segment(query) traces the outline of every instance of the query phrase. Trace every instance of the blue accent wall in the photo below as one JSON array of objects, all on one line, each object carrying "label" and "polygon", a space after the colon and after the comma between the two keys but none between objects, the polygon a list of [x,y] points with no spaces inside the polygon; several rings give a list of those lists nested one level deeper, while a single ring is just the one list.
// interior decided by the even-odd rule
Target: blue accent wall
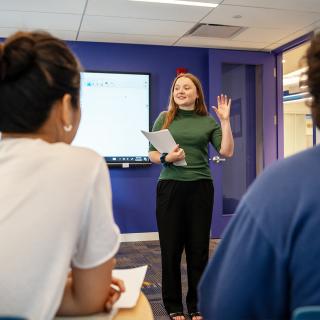
[{"label": "blue accent wall", "polygon": [[[88,70],[97,70],[131,72],[146,72],[151,74],[151,125],[160,112],[167,108],[170,86],[176,74],[176,68],[183,67],[200,78],[202,82],[205,95],[208,99],[208,79],[209,75],[208,62],[208,49],[198,48],[119,44],[84,42],[69,42],[70,46],[80,60],[84,68]],[[157,232],[155,213],[155,197],[157,181],[161,166],[153,165],[146,168],[110,168],[110,172],[113,194],[113,206],[115,219],[122,233]],[[107,140],[113,137],[106,137]],[[127,141],[130,143],[130,136]]]}]

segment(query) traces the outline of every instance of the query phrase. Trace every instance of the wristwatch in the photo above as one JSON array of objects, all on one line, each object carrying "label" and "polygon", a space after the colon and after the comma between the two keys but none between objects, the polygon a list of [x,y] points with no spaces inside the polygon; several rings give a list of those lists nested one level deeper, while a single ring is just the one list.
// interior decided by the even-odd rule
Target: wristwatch
[{"label": "wristwatch", "polygon": [[165,159],[165,157],[169,154],[167,153],[162,153],[160,157],[160,161],[163,166],[164,167],[168,167],[172,164],[171,162],[167,162]]}]

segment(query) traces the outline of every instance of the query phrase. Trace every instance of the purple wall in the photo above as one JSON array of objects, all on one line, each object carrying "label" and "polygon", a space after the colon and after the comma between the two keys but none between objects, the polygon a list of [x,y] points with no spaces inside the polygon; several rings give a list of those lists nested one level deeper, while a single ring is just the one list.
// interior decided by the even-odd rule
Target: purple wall
[{"label": "purple wall", "polygon": [[[220,70],[213,70],[210,64],[214,56],[218,56],[223,50],[198,48],[143,45],[118,44],[86,42],[67,42],[79,58],[85,70],[132,72],[145,72],[151,74],[151,125],[162,110],[166,109],[171,83],[176,74],[176,68],[185,68],[199,77],[202,83],[206,100],[208,106],[214,104],[212,99],[216,96],[215,90],[220,93],[220,84],[213,83],[217,88],[208,88],[210,82],[212,86],[212,73]],[[126,169],[110,168],[111,184],[112,182],[114,215],[122,233],[157,232],[155,213],[155,193],[160,167],[156,165],[146,168],[132,168]],[[265,153],[266,165],[274,161],[274,151]],[[254,54],[253,52],[239,51],[235,56],[247,58]],[[268,125],[264,133],[273,137],[277,134],[274,129]],[[269,95],[269,99],[274,100],[275,96]],[[266,81],[272,86],[269,77]],[[0,43],[5,39],[0,38]],[[234,55],[235,51],[229,53]],[[236,63],[240,63],[237,58]]]},{"label": "purple wall", "polygon": [[[176,68],[181,67],[187,68],[189,72],[196,74],[203,83],[205,95],[208,99],[208,49],[194,48],[138,45],[82,42],[69,42],[70,46],[79,58],[84,68],[88,70],[96,70],[134,72],[146,72],[151,74],[151,123],[153,123],[159,113],[166,108],[171,83],[176,74]],[[115,168],[110,168],[113,197],[114,215],[122,233],[153,232],[157,231],[155,215],[155,190],[160,168],[156,164],[148,168],[131,168],[127,169]]]}]

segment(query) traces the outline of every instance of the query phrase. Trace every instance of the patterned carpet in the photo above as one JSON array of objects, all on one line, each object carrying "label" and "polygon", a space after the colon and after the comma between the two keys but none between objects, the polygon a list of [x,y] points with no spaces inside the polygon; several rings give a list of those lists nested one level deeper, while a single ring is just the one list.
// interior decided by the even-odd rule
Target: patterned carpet
[{"label": "patterned carpet", "polygon": [[[127,242],[121,243],[120,249],[116,257],[117,259],[117,264],[116,268],[131,268],[148,264],[148,270],[143,285],[142,290],[147,297],[151,305],[155,320],[167,320],[168,317],[162,303],[161,294],[161,262],[159,241],[146,241],[142,242]],[[184,297],[186,296],[187,282],[185,257],[183,256],[181,269],[182,279],[182,286]],[[210,240],[210,256],[211,256],[219,240]]]}]

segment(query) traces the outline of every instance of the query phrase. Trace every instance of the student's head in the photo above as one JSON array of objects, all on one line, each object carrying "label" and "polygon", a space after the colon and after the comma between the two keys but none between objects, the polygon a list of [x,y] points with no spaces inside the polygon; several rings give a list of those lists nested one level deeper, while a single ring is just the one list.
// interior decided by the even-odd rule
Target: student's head
[{"label": "student's head", "polygon": [[32,134],[43,133],[53,135],[55,141],[71,143],[76,133],[80,119],[79,93],[80,83],[80,67],[78,61],[64,42],[47,33],[41,32],[17,32],[0,45],[0,131],[5,134]]},{"label": "student's head", "polygon": [[163,128],[167,128],[173,120],[176,114],[179,107],[193,107],[196,114],[203,115],[207,115],[208,113],[207,107],[205,103],[203,91],[202,86],[200,81],[197,77],[190,73],[186,73],[184,74],[180,74],[174,79],[172,84],[170,93],[168,110],[163,127]]},{"label": "student's head", "polygon": [[312,40],[309,48],[306,55],[308,69],[307,74],[307,82],[309,89],[309,91],[312,97],[312,101],[310,104],[311,109],[314,122],[319,129],[320,127],[320,33],[318,33]]}]

